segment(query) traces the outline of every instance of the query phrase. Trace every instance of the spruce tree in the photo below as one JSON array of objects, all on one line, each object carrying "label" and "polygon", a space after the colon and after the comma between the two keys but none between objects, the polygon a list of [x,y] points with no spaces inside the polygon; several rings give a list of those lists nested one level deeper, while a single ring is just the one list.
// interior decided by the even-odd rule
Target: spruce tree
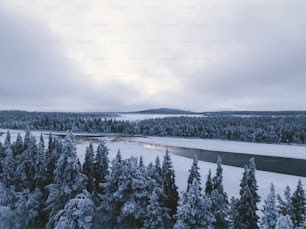
[{"label": "spruce tree", "polygon": [[23,142],[21,135],[18,132],[16,140],[12,145],[13,154],[15,158],[22,153],[24,149]]},{"label": "spruce tree", "polygon": [[76,152],[75,144],[71,133],[68,133],[64,140],[62,149],[59,160],[57,162],[56,167],[54,171],[54,183],[47,186],[49,193],[47,201],[47,208],[50,212],[50,217],[48,222],[47,227],[52,228],[55,226],[55,217],[59,210],[63,209],[65,205],[69,200],[73,198],[78,194],[85,188],[86,176],[81,173]]},{"label": "spruce tree", "polygon": [[292,218],[293,210],[292,202],[291,197],[291,190],[289,186],[286,186],[285,190],[284,191],[284,199],[285,197],[284,201],[279,194],[278,197],[279,206],[278,204],[278,210],[280,214],[285,216],[286,215],[290,216],[290,218]]},{"label": "spruce tree", "polygon": [[87,177],[87,191],[91,193],[94,189],[95,184],[94,169],[94,149],[92,143],[90,143],[88,147],[86,149],[85,158],[82,171]]},{"label": "spruce tree", "polygon": [[4,147],[6,148],[11,146],[11,137],[10,132],[11,131],[7,130],[6,137],[4,143]]},{"label": "spruce tree", "polygon": [[212,203],[212,212],[215,218],[214,227],[215,229],[219,229],[228,228],[229,221],[228,219],[228,215],[229,205],[227,193],[224,191],[223,182],[223,174],[222,161],[221,157],[218,157],[216,172],[216,174],[213,178],[213,189],[210,196]]},{"label": "spruce tree", "polygon": [[237,216],[233,223],[233,228],[246,229],[258,229],[258,225],[256,223],[253,218],[254,212],[254,210],[252,206],[252,194],[248,185],[249,168],[246,165],[244,169],[243,177],[240,184],[240,198],[237,204]]},{"label": "spruce tree", "polygon": [[[53,182],[54,178],[54,171],[56,167],[57,162],[60,157],[62,150],[62,141],[59,139],[54,139],[51,137],[50,139],[51,134],[50,133],[49,140],[48,149],[46,153],[46,184],[50,184]],[[51,144],[50,142],[51,140]]]},{"label": "spruce tree", "polygon": [[175,229],[196,228],[201,228],[214,229],[213,224],[215,220],[213,215],[210,211],[211,205],[211,201],[206,197],[201,195],[201,193],[199,189],[199,185],[196,178],[195,178],[190,187],[188,191],[183,195],[178,208],[178,212],[176,216],[177,220],[174,226]]},{"label": "spruce tree", "polygon": [[213,184],[211,176],[211,169],[209,169],[209,171],[205,185],[205,193],[206,195],[210,195],[213,189]]},{"label": "spruce tree", "polygon": [[102,193],[104,191],[103,190],[100,186],[100,184],[104,183],[107,175],[109,174],[109,160],[108,158],[109,150],[106,146],[104,141],[100,141],[99,145],[98,145],[95,157],[94,164],[94,171],[95,185],[95,189],[98,193]]},{"label": "spruce tree", "polygon": [[121,202],[117,200],[119,199],[114,195],[119,188],[123,171],[123,161],[119,150],[114,160],[112,160],[110,173],[105,178],[105,182],[101,184],[103,190],[101,205],[99,208],[98,216],[96,217],[97,221],[95,224],[101,225],[102,228],[107,228],[107,225],[112,228],[117,222],[117,217],[121,210]]},{"label": "spruce tree", "polygon": [[94,203],[93,202],[89,193],[85,191],[76,196],[75,198],[69,200],[65,205],[64,209],[59,211],[56,215],[55,218],[55,229],[73,228],[84,229],[88,229],[93,228]]},{"label": "spruce tree", "polygon": [[299,179],[297,186],[297,187],[291,198],[293,210],[292,215],[292,221],[295,228],[301,227],[302,228],[304,224],[304,222],[306,218],[306,199],[305,194],[301,180]]},{"label": "spruce tree", "polygon": [[145,218],[144,224],[144,228],[152,229],[169,228],[171,219],[168,213],[169,209],[161,205],[161,200],[164,199],[164,195],[161,189],[156,187],[155,187],[150,197],[149,204],[147,208],[147,212]]},{"label": "spruce tree", "polygon": [[261,219],[261,228],[264,229],[274,229],[277,223],[278,215],[277,209],[276,206],[276,200],[275,189],[273,184],[271,184],[270,191],[270,192],[268,195],[263,207],[263,215]]},{"label": "spruce tree", "polygon": [[35,160],[37,152],[37,147],[36,140],[34,136],[31,136],[29,132],[27,132],[29,136],[28,137],[26,148],[21,154],[16,157],[16,165],[17,165],[15,173],[16,181],[16,187],[17,191],[21,191],[25,189],[30,189],[28,190],[33,191],[35,188],[36,183],[34,179],[33,179],[35,175]]},{"label": "spruce tree", "polygon": [[259,218],[257,214],[257,210],[258,210],[257,204],[260,202],[260,198],[257,192],[258,188],[256,177],[256,167],[255,163],[254,158],[251,158],[249,161],[249,169],[247,182],[251,193],[252,198],[251,199],[251,203],[250,207],[252,208],[252,215],[250,216],[252,221],[254,221],[250,224],[255,228],[258,228],[258,222]]},{"label": "spruce tree", "polygon": [[201,177],[199,172],[198,161],[197,155],[195,154],[193,158],[193,162],[190,171],[189,169],[189,174],[187,182],[187,192],[189,189],[189,187],[192,183],[194,179],[196,179],[199,185],[199,189],[202,190],[201,187]]},{"label": "spruce tree", "polygon": [[41,134],[37,149],[37,152],[35,156],[35,174],[33,178],[34,179],[36,183],[36,187],[43,189],[46,183],[46,160],[45,147],[44,142],[43,135]]},{"label": "spruce tree", "polygon": [[16,162],[13,156],[13,154],[11,148],[8,146],[5,151],[6,156],[5,156],[4,160],[1,161],[1,164],[3,168],[2,177],[2,181],[4,185],[8,188],[12,185],[15,185],[16,179],[15,181],[15,176]]},{"label": "spruce tree", "polygon": [[119,162],[116,157],[113,163],[110,175],[106,177],[106,182],[102,185],[105,189],[105,193],[102,197],[101,216],[103,219],[104,225],[106,225],[110,228],[139,228],[143,226],[146,214],[146,209],[149,202],[149,187],[144,175],[138,166],[137,159],[133,158]]},{"label": "spruce tree", "polygon": [[40,190],[35,188],[31,193],[29,189],[26,189],[22,191],[17,193],[17,201],[15,205],[15,216],[17,220],[16,223],[17,228],[40,228],[42,227],[41,220],[39,217],[41,209],[42,199],[42,194]]},{"label": "spruce tree", "polygon": [[230,201],[229,218],[229,228],[231,229],[235,229],[234,224],[234,222],[237,222],[238,212],[238,205],[239,199],[238,199],[234,197],[232,197]]},{"label": "spruce tree", "polygon": [[165,194],[167,198],[165,202],[165,207],[169,208],[170,210],[169,214],[171,218],[172,217],[176,214],[178,201],[179,198],[178,195],[177,187],[175,183],[175,175],[170,156],[168,150],[166,150],[163,160],[162,169],[162,183],[163,191]]}]

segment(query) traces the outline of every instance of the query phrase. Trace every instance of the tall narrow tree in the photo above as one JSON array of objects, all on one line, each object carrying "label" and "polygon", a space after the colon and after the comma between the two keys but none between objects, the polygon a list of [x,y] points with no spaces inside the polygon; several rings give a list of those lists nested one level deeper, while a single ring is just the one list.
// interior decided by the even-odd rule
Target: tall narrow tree
[{"label": "tall narrow tree", "polygon": [[168,150],[166,150],[163,160],[162,169],[162,183],[163,191],[165,194],[167,198],[165,204],[166,207],[170,209],[169,215],[172,217],[176,214],[178,201],[179,198],[178,195],[177,187],[175,183],[175,175],[171,159]]},{"label": "tall narrow tree", "polygon": [[94,169],[94,150],[93,145],[91,142],[88,147],[86,149],[85,158],[82,171],[87,177],[87,191],[91,193],[94,189],[95,184]]},{"label": "tall narrow tree", "polygon": [[224,191],[223,182],[223,174],[222,161],[221,157],[218,157],[216,172],[216,174],[213,178],[213,189],[211,193],[210,197],[212,201],[212,213],[214,214],[215,220],[214,224],[214,228],[219,229],[227,228],[229,223],[228,217],[229,205],[227,193]]},{"label": "tall narrow tree", "polygon": [[205,185],[205,193],[206,195],[210,195],[213,189],[213,184],[211,174],[211,169],[209,169],[209,171]]},{"label": "tall narrow tree", "polygon": [[198,184],[199,184],[199,188],[201,192],[202,188],[201,190],[201,177],[199,171],[198,163],[198,159],[196,154],[194,154],[193,161],[191,168],[189,171],[189,174],[187,182],[187,192],[189,189],[189,187],[192,183],[194,179],[196,179]]},{"label": "tall narrow tree", "polygon": [[98,193],[102,193],[104,191],[103,190],[100,185],[105,182],[106,177],[109,173],[109,160],[108,158],[109,150],[106,146],[104,141],[100,141],[99,145],[98,145],[95,157],[94,164],[94,171],[95,185],[95,189]]},{"label": "tall narrow tree", "polygon": [[297,187],[291,198],[292,202],[293,212],[292,217],[292,221],[295,228],[301,227],[302,228],[306,219],[306,199],[305,194],[301,180],[299,179],[297,186]]},{"label": "tall narrow tree", "polygon": [[276,200],[275,189],[273,184],[271,184],[270,191],[270,192],[268,195],[263,207],[263,215],[261,219],[261,228],[266,229],[275,229],[276,223],[277,225],[278,214],[276,204]]},{"label": "tall narrow tree", "polygon": [[72,134],[68,133],[64,140],[61,154],[54,171],[54,183],[47,186],[49,193],[47,201],[47,208],[50,212],[50,217],[47,226],[49,228],[53,228],[55,225],[55,216],[59,210],[63,209],[65,205],[69,200],[73,198],[78,194],[85,188],[86,176],[81,173],[76,152],[76,149]]},{"label": "tall narrow tree", "polygon": [[203,197],[199,189],[199,185],[197,182],[196,177],[190,187],[188,191],[183,195],[179,205],[178,212],[176,216],[177,220],[174,226],[175,229],[196,228],[201,228],[214,229],[213,224],[215,220],[213,214],[210,212],[211,202],[207,197]]}]

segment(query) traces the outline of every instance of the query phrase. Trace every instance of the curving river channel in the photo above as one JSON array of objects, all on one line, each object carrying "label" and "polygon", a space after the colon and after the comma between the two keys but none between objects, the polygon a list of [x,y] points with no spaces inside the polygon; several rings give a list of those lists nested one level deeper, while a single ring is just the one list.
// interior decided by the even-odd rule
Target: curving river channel
[{"label": "curving river channel", "polygon": [[306,177],[306,160],[300,159],[289,158],[269,156],[256,155],[237,153],[225,152],[191,148],[181,147],[162,145],[163,144],[147,143],[143,142],[134,140],[129,140],[129,142],[133,142],[138,144],[143,147],[159,151],[163,151],[168,150],[170,153],[190,158],[193,158],[194,154],[198,155],[198,160],[215,163],[217,161],[217,157],[220,156],[222,157],[222,164],[231,166],[240,167],[244,167],[248,162],[250,158],[254,157],[255,159],[257,169],[260,170],[286,174]]}]

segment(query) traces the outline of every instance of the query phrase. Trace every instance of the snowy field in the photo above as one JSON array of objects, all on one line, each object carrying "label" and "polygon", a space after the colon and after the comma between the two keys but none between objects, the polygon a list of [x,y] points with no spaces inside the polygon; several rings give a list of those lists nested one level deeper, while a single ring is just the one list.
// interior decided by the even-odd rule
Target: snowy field
[{"label": "snowy field", "polygon": [[[136,143],[124,141],[113,141],[114,137],[105,137],[104,139],[110,150],[109,158],[113,160],[119,149],[123,158],[128,158],[132,156],[138,157],[142,156],[145,164],[155,161],[156,156],[159,156],[162,161],[164,153],[150,149],[147,149],[142,147]],[[306,177],[301,177],[262,171],[257,171],[257,179],[259,187],[259,194],[264,200],[269,192],[270,183],[273,182],[277,193],[282,194],[286,185],[290,186],[293,191],[295,189],[298,179],[301,179],[303,184],[306,185]],[[223,166],[224,172],[224,186],[226,191],[230,197],[239,195],[239,189],[240,179],[242,178],[243,168],[239,168],[230,166]],[[186,189],[187,175],[192,163],[192,159],[187,158],[171,154],[171,156],[176,175],[176,183],[178,186],[180,191],[184,191]],[[80,161],[83,162],[86,148],[91,140],[95,147],[97,146],[99,139],[97,138],[93,138],[90,140],[77,141],[77,150]],[[209,163],[200,161],[199,165],[202,178],[202,185],[204,185],[209,168],[212,169],[213,175],[216,167],[214,163]],[[24,131],[10,130],[12,140],[15,140],[18,132],[24,136]],[[171,140],[171,138],[145,138],[148,139],[155,139],[155,141],[160,141],[167,144],[167,140]],[[286,148],[281,152],[285,152],[289,147],[298,148],[295,146],[279,145],[279,149]],[[32,134],[38,138],[41,132],[36,131],[32,131]],[[3,142],[5,138],[5,133],[0,137],[0,141]],[[185,139],[181,139],[176,143],[180,146]],[[44,135],[46,146],[48,141],[48,136]],[[261,149],[264,149],[264,145],[266,145],[269,149],[269,145],[261,144]],[[221,146],[223,141],[218,141]],[[235,149],[239,149],[238,144],[237,144]],[[174,144],[174,140],[168,144]],[[191,145],[182,145],[182,146],[187,147]],[[0,131],[5,132],[7,130],[0,130]],[[247,149],[242,147],[240,150]],[[293,150],[289,152],[295,151]]]},{"label": "snowy field", "polygon": [[136,114],[138,113],[132,114],[122,114],[118,113],[119,116],[113,117],[114,119],[122,121],[139,121],[147,119],[165,118],[168,117],[207,117],[203,115],[191,114]]}]

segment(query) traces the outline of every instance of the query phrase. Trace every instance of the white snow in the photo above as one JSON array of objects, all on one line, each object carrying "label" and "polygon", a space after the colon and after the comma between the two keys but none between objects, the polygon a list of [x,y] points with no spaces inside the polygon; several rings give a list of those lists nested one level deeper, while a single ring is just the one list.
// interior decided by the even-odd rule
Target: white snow
[{"label": "white snow", "polygon": [[223,140],[209,139],[187,138],[169,137],[139,137],[135,138],[131,138],[130,141],[138,141],[140,142],[157,144],[170,146],[174,146],[190,148],[200,149],[225,152],[240,153],[259,155],[293,158],[306,159],[306,145],[273,144],[257,143],[253,143],[234,141]]},{"label": "white snow", "polygon": [[[277,193],[282,195],[286,185],[290,186],[294,191],[299,178],[305,186],[306,184],[306,177],[301,177],[276,173],[261,171],[257,171],[256,177],[259,187],[258,192],[262,199],[261,206],[269,191],[271,182],[274,183],[276,192]],[[137,157],[142,156],[145,164],[155,161],[156,156],[159,156],[162,162],[164,153],[150,149],[143,148],[138,143],[122,141],[114,142],[112,137],[103,138],[110,150],[109,157],[111,161],[116,155],[119,148],[124,159],[133,156]],[[223,165],[224,174],[224,187],[229,196],[239,196],[239,187],[241,177],[242,179],[243,168],[240,168]],[[180,191],[185,191],[188,173],[192,163],[192,159],[187,158],[171,154],[171,157],[175,171],[176,177],[176,183],[178,186]],[[209,167],[214,175],[216,167],[214,163],[199,161],[200,172],[202,177],[202,186],[204,186]],[[147,138],[144,140],[150,140],[155,139],[156,143],[167,144],[169,139],[169,144],[177,143],[177,145],[186,147],[186,145],[181,145],[183,141],[189,143],[189,140],[199,140],[197,139],[167,138]],[[77,145],[77,150],[80,161],[84,162],[85,150],[89,143],[89,140],[80,142]],[[18,132],[24,136],[24,131],[10,130],[12,142],[16,137]],[[32,131],[32,134],[38,138],[41,132],[39,131]],[[245,145],[241,143],[231,142],[238,150],[238,146]],[[218,141],[222,146],[222,141],[214,140],[212,146],[217,146]],[[261,144],[260,148],[264,150],[265,146],[269,149],[269,144]],[[93,142],[94,147],[97,148],[97,138],[95,138]],[[0,141],[3,142],[5,138],[5,133],[0,137]],[[49,136],[45,135],[45,143],[47,146]],[[289,146],[284,145],[279,145],[281,150],[282,147],[288,148]],[[290,147],[297,148],[301,146],[290,146]],[[0,131],[5,132],[7,130],[0,130]],[[246,143],[247,145],[253,143]],[[247,149],[247,147],[240,149]]]}]

